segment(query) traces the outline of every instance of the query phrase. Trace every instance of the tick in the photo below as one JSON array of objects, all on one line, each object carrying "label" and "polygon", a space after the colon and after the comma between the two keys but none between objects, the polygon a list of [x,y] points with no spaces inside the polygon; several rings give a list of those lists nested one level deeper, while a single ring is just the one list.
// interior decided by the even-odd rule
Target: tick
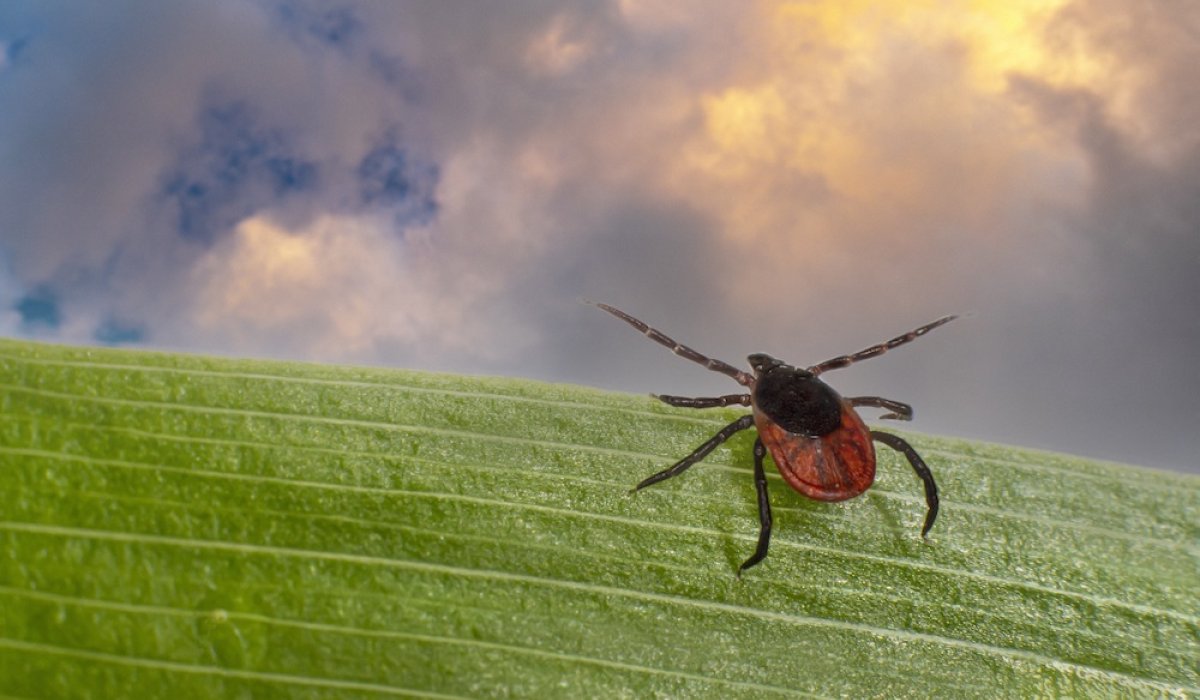
[{"label": "tick", "polygon": [[754,427],[759,431],[754,444],[754,474],[761,530],[755,552],[739,566],[738,574],[758,564],[767,556],[772,528],[772,517],[763,462],[768,451],[787,484],[809,498],[830,502],[844,501],[864,493],[875,480],[876,459],[872,440],[876,440],[903,454],[924,484],[927,512],[920,535],[925,538],[938,515],[938,491],[932,472],[910,444],[894,434],[868,429],[854,408],[864,406],[885,409],[882,419],[911,420],[913,412],[911,405],[877,396],[842,397],[818,377],[822,373],[881,355],[957,318],[949,315],[889,340],[852,354],[839,356],[806,368],[797,368],[761,352],[747,356],[752,375],[722,361],[704,356],[615,307],[605,304],[594,304],[680,356],[728,376],[749,389],[749,393],[712,397],[652,396],[672,406],[698,409],[736,405],[751,406],[752,412],[733,421],[683,459],[636,484],[634,492],[681,474],[739,431]]}]

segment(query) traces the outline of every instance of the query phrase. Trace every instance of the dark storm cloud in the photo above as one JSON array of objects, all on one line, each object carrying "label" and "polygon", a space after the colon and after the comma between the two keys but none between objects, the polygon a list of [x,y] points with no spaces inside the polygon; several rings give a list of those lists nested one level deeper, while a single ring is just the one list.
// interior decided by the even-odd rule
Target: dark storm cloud
[{"label": "dark storm cloud", "polygon": [[1057,297],[1044,298],[1020,321],[1030,334],[1013,355],[1011,371],[1025,394],[1002,390],[996,396],[1001,404],[1023,402],[1030,408],[1022,421],[1011,410],[1011,436],[1033,436],[1046,447],[1071,442],[1075,451],[1125,461],[1196,470],[1195,456],[1200,450],[1200,433],[1189,427],[1200,423],[1200,373],[1194,365],[1200,349],[1200,316],[1194,312],[1200,292],[1200,93],[1196,81],[1183,79],[1200,61],[1200,13],[1190,4],[1136,8],[1121,2],[1081,3],[1063,13],[1058,27],[1072,30],[1138,77],[1123,87],[1135,106],[1131,113],[1109,94],[1083,89],[1059,89],[1030,76],[1014,77],[1011,90],[1066,142],[1076,144],[1084,158],[1089,179],[1082,207],[1064,217],[1078,256],[1061,262],[1071,284]]}]

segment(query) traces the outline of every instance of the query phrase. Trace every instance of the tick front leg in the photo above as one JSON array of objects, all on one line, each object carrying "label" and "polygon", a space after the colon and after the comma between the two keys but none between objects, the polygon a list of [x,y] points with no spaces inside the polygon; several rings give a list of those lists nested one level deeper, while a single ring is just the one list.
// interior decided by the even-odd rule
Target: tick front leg
[{"label": "tick front leg", "polygon": [[850,397],[846,399],[855,407],[863,406],[876,407],[886,409],[891,412],[880,416],[881,419],[889,419],[907,421],[912,420],[913,410],[911,406],[905,403],[880,397],[870,396]]},{"label": "tick front leg", "polygon": [[932,473],[923,460],[909,443],[895,435],[878,431],[871,431],[872,438],[887,445],[893,449],[902,453],[908,460],[916,473],[924,484],[927,506],[927,514],[922,529],[921,534],[924,538],[933,525],[938,513],[939,504],[938,491]]},{"label": "tick front leg", "polygon": [[705,356],[691,348],[681,344],[654,328],[650,327],[644,322],[618,309],[607,304],[591,302],[585,302],[592,304],[629,324],[655,342],[666,347],[679,356],[702,365],[709,369],[726,375],[732,378],[740,384],[748,387],[753,384],[753,376],[722,361]]},{"label": "tick front leg", "polygon": [[737,432],[749,428],[754,424],[753,415],[748,414],[727,425],[707,441],[686,457],[675,464],[645,479],[634,487],[635,492],[649,486],[680,474],[712,452],[715,448],[728,439]]},{"label": "tick front leg", "polygon": [[763,463],[766,451],[761,438],[757,438],[754,447],[755,469],[754,473],[760,520],[760,533],[756,549],[753,555],[740,565],[737,575],[740,578],[743,571],[760,563],[767,556],[772,527],[772,514],[768,496],[767,483]]},{"label": "tick front leg", "polygon": [[728,406],[736,404],[751,406],[751,394],[736,394],[717,397],[687,397],[651,394],[655,398],[672,406],[699,409]]},{"label": "tick front leg", "polygon": [[854,363],[878,356],[890,350],[910,342],[923,335],[955,319],[957,315],[947,316],[890,340],[852,354],[837,357],[808,368],[812,374],[817,375],[829,370],[842,368]]}]

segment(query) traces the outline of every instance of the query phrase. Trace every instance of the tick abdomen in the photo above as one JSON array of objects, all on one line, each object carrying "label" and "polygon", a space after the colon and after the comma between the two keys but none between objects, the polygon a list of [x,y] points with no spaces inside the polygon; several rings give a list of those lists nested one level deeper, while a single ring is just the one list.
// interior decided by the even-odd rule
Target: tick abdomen
[{"label": "tick abdomen", "polygon": [[869,431],[855,411],[843,401],[844,407],[839,407],[838,428],[821,437],[808,437],[789,432],[779,423],[759,410],[755,409],[755,424],[763,441],[783,478],[792,488],[813,499],[831,502],[846,500],[862,494],[873,484],[876,468],[876,459]]}]

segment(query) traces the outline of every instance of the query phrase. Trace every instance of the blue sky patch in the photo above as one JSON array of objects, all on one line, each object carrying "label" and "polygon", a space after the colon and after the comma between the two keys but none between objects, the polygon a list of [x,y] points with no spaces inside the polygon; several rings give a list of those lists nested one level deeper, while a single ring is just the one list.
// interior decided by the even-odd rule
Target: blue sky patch
[{"label": "blue sky patch", "polygon": [[40,287],[23,296],[15,303],[13,308],[20,314],[22,326],[27,330],[42,329],[56,329],[60,327],[62,322],[62,316],[57,295],[47,287]]},{"label": "blue sky patch", "polygon": [[30,37],[26,36],[22,36],[14,39],[0,39],[0,48],[3,52],[3,57],[0,61],[0,65],[10,65],[18,61],[26,51],[30,41]]},{"label": "blue sky patch", "polygon": [[405,223],[425,223],[433,218],[439,210],[435,194],[440,175],[438,168],[434,165],[422,162],[412,157],[410,153],[394,142],[390,141],[373,149],[362,159],[357,170],[362,201],[369,206],[394,207]]},{"label": "blue sky patch", "polygon": [[317,166],[313,163],[290,157],[279,156],[266,159],[266,166],[271,175],[275,193],[281,196],[293,191],[305,191],[313,189],[317,180]]},{"label": "blue sky patch", "polygon": [[201,136],[198,144],[180,157],[178,164],[166,178],[162,194],[176,208],[178,232],[186,238],[209,244],[242,219],[293,194],[311,192],[318,185],[319,169],[316,163],[290,151],[287,140],[280,130],[267,128],[258,124],[252,111],[244,102],[238,101],[209,108],[200,116]]},{"label": "blue sky patch", "polygon": [[371,74],[395,90],[399,96],[409,103],[415,103],[419,101],[421,96],[421,86],[416,71],[412,70],[404,59],[398,55],[380,50],[369,50],[367,54],[367,65]]},{"label": "blue sky patch", "polygon": [[278,12],[285,26],[294,31],[298,30],[302,36],[311,37],[324,45],[344,50],[349,50],[364,32],[364,23],[350,7],[336,7],[330,8],[314,7],[309,3],[285,2],[280,4]]}]

